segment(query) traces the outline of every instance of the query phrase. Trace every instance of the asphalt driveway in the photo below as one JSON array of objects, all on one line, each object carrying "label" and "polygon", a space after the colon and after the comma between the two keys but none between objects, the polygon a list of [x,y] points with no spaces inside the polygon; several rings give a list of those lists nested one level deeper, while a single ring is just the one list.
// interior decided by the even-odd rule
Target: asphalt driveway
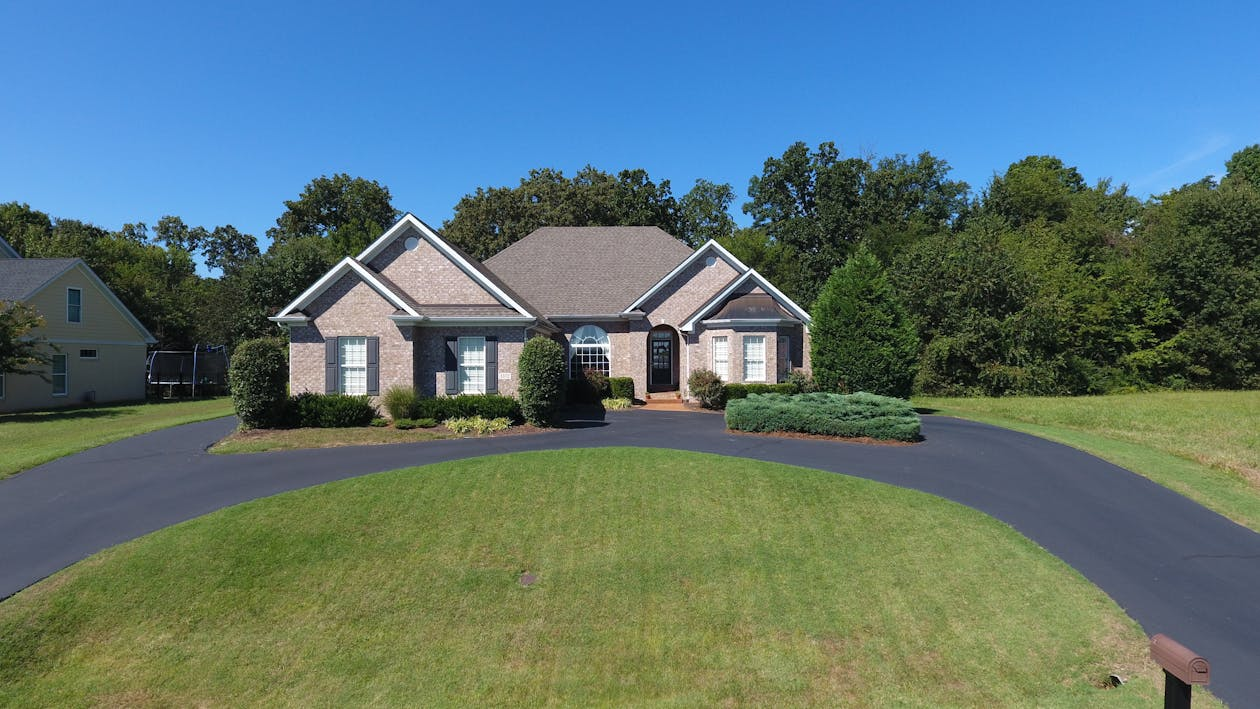
[{"label": "asphalt driveway", "polygon": [[1078,570],[1113,598],[1151,634],[1165,632],[1207,657],[1212,662],[1214,693],[1238,707],[1260,702],[1260,536],[1144,478],[1076,450],[1027,435],[972,422],[932,416],[923,418],[924,443],[912,446],[878,446],[726,433],[722,416],[692,413],[630,411],[609,413],[606,420],[537,435],[227,456],[207,455],[205,448],[235,428],[234,418],[191,424],[139,436],[64,458],[0,481],[0,598],[4,598],[58,570],[107,547],[235,503],[334,480],[404,467],[491,454],[574,447],[625,446],[664,447],[739,456],[839,472],[929,492],[965,504],[1006,522]]}]

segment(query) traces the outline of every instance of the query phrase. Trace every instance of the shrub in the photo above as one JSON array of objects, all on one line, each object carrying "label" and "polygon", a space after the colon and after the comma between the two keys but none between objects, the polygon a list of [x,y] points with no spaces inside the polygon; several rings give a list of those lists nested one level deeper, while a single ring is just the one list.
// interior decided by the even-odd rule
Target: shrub
[{"label": "shrub", "polygon": [[810,393],[819,391],[818,386],[811,374],[802,369],[792,369],[789,373],[787,383],[795,386],[798,393]]},{"label": "shrub", "polygon": [[454,418],[444,421],[445,427],[458,434],[466,434],[471,433],[479,435],[505,430],[511,426],[511,422],[506,418],[497,418],[489,419],[479,416]]},{"label": "shrub", "polygon": [[609,378],[602,371],[590,369],[584,369],[579,375],[569,381],[568,386],[567,398],[570,403],[594,404],[610,396]]},{"label": "shrub", "polygon": [[494,394],[460,395],[452,397],[424,398],[417,398],[409,410],[408,418],[416,419],[427,418],[438,420],[476,416],[491,418],[507,418],[512,421],[522,421],[522,412],[520,403],[512,397]]},{"label": "shrub", "polygon": [[565,393],[564,386],[565,365],[564,348],[557,342],[537,335],[525,343],[518,361],[520,412],[526,422],[538,426],[546,426],[552,423],[560,406],[563,402]]},{"label": "shrub", "polygon": [[292,398],[290,407],[295,425],[303,427],[322,428],[340,428],[368,426],[379,413],[367,395],[355,396],[340,394],[320,394],[307,392]]},{"label": "shrub", "polygon": [[414,421],[415,425],[420,428],[435,428],[438,424],[437,420],[430,418],[421,418]]},{"label": "shrub", "polygon": [[782,394],[751,394],[746,398],[729,402],[725,415],[728,429],[755,432],[795,432],[844,437],[867,437],[884,440],[914,441],[920,437],[920,418],[907,401],[863,392],[846,395],[822,392],[791,396]]},{"label": "shrub", "polygon": [[369,425],[373,427],[386,427],[389,425],[389,421],[384,418],[378,417],[371,420]]},{"label": "shrub", "polygon": [[774,393],[790,395],[800,393],[799,387],[792,383],[771,384],[767,383],[731,383],[723,385],[725,402],[746,397],[751,394],[761,394]]},{"label": "shrub", "polygon": [[702,407],[712,409],[721,409],[725,402],[725,398],[722,380],[715,372],[707,369],[699,369],[692,372],[688,378],[688,387],[690,394]]},{"label": "shrub", "polygon": [[812,369],[820,388],[825,391],[865,391],[890,396],[909,398],[918,364],[919,340],[916,329],[894,292],[877,258],[862,245],[843,266],[833,271],[814,304],[812,313],[811,346]]},{"label": "shrub", "polygon": [[412,419],[403,417],[399,417],[394,419],[393,423],[395,428],[399,430],[410,430],[417,427],[416,421]]},{"label": "shrub", "polygon": [[386,390],[380,401],[391,418],[395,419],[411,417],[418,396],[414,388],[410,387],[394,386]]},{"label": "shrub", "polygon": [[244,428],[271,428],[283,425],[286,412],[287,396],[286,390],[288,369],[283,342],[274,338],[260,338],[242,342],[236,349],[232,357],[229,373],[230,390],[236,412]]},{"label": "shrub", "polygon": [[617,399],[626,399],[632,401],[635,399],[635,389],[633,377],[610,377],[608,380],[610,397]]},{"label": "shrub", "polygon": [[601,405],[608,410],[622,410],[632,408],[632,402],[630,399],[621,397],[614,397],[602,400]]}]

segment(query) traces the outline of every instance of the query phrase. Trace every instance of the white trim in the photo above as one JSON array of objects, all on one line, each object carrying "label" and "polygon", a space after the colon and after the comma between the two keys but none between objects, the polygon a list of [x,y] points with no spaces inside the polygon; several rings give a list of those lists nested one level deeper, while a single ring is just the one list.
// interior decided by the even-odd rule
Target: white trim
[{"label": "white trim", "polygon": [[[65,353],[54,353],[51,358],[50,363],[50,374],[52,390],[51,396],[56,397],[66,397],[69,393],[69,355]],[[62,374],[58,375],[55,370],[56,357],[65,357],[65,368]],[[60,393],[56,393],[56,377],[61,375],[64,379],[64,390]]]},{"label": "white trim", "polygon": [[738,272],[742,274],[752,270],[714,240],[710,239],[654,285],[622,311],[627,314],[639,307],[660,289],[697,260],[702,254],[711,249],[715,250],[719,256]]},{"label": "white trim", "polygon": [[[66,286],[66,324],[80,325],[84,322],[83,290],[81,287],[71,286]],[[78,320],[70,320],[70,309],[72,305],[70,301],[70,295],[71,291],[77,292],[79,302],[74,306],[78,308]]]},{"label": "white trim", "polygon": [[347,256],[276,315],[268,319],[277,322],[285,322],[296,311],[306,307],[344,275],[350,271],[354,272],[395,307],[406,312],[415,317],[422,317],[400,297],[379,281],[370,270],[354,259]]},{"label": "white trim", "polygon": [[[709,346],[712,370],[717,374],[721,380],[725,382],[730,380],[730,337],[726,335],[714,335],[709,338]],[[719,371],[718,366],[718,361],[716,357],[716,344],[720,339],[725,349],[725,359],[723,363],[723,367],[724,371]]]},{"label": "white trim", "polygon": [[127,319],[143,338],[146,344],[154,344],[158,342],[147,329],[116,296],[113,292],[82,259],[76,258],[63,269],[49,278],[42,284],[29,292],[25,297],[28,301],[74,267],[78,267],[105,296],[108,301]]},{"label": "white trim", "polygon": [[[18,259],[22,258],[20,254],[2,237],[0,237],[0,253],[6,254],[7,258]],[[0,398],[4,398],[1,395]]]},{"label": "white trim", "polygon": [[308,325],[312,320],[309,316],[301,315],[291,315],[287,316],[273,316],[266,318],[282,326],[287,325],[291,326],[295,325],[300,326]]},{"label": "white trim", "polygon": [[[486,394],[489,387],[488,372],[488,365],[486,357],[486,336],[458,336],[456,340],[457,375],[459,380],[458,394]],[[466,367],[463,361],[464,348],[462,342],[480,340],[480,347],[481,363],[480,367],[481,375],[481,390],[474,389],[468,392],[465,388],[465,371],[478,369],[474,367]]]},{"label": "white trim", "polygon": [[771,284],[754,269],[750,269],[742,275],[733,280],[730,284],[713,298],[698,309],[679,329],[685,332],[689,332],[693,330],[696,323],[701,321],[706,314],[719,304],[744,283],[751,280],[768,292],[777,302],[799,318],[806,326],[813,322],[807,312]]},{"label": "white trim", "polygon": [[598,314],[591,314],[565,315],[549,316],[548,319],[553,322],[617,322],[628,319],[642,319],[644,316],[641,312],[635,316],[624,313],[600,313]]},{"label": "white trim", "polygon": [[751,319],[707,319],[700,322],[706,326],[713,325],[736,326],[766,326],[789,325],[801,324],[801,320],[784,318],[767,318]]},{"label": "white trim", "polygon": [[504,291],[487,278],[435,231],[409,211],[403,215],[394,225],[356,257],[359,262],[368,263],[408,227],[415,228],[433,246],[467,275],[507,306],[526,316],[533,317],[528,311]]},{"label": "white trim", "polygon": [[[768,378],[768,351],[766,337],[763,333],[754,335],[742,335],[741,340],[741,382],[766,382]],[[749,358],[748,346],[751,340],[760,340],[761,356],[760,360],[754,360]],[[760,362],[761,378],[754,379],[749,377],[749,362]]]},{"label": "white trim", "polygon": [[387,318],[399,325],[409,325],[427,327],[450,325],[466,325],[475,326],[502,325],[506,326],[526,323],[533,324],[537,322],[537,318],[529,317],[460,317],[456,316],[438,317],[399,315],[391,315]]},{"label": "white trim", "polygon": [[89,339],[67,338],[48,338],[44,341],[55,344],[74,344],[110,346],[144,346],[152,343],[129,341],[122,341]]}]

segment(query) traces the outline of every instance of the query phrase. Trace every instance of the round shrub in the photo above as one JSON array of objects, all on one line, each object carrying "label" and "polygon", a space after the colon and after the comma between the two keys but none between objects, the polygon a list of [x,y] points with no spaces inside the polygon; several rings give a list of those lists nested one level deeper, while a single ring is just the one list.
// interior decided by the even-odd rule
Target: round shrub
[{"label": "round shrub", "polygon": [[518,361],[518,373],[520,380],[518,391],[521,413],[525,420],[534,426],[547,426],[553,422],[564,397],[565,358],[563,346],[557,342],[537,335],[525,343]]},{"label": "round shrub", "polygon": [[635,389],[633,377],[611,377],[608,379],[610,394],[610,398],[634,400],[635,396]]},{"label": "round shrub", "polygon": [[286,389],[288,370],[284,342],[275,338],[260,338],[243,341],[236,349],[232,357],[229,372],[230,389],[237,416],[245,428],[271,428],[283,425],[288,402]]},{"label": "round shrub", "polygon": [[690,394],[703,408],[718,409],[722,408],[725,402],[725,392],[722,380],[715,372],[707,369],[699,369],[692,372],[688,378],[688,387]]}]

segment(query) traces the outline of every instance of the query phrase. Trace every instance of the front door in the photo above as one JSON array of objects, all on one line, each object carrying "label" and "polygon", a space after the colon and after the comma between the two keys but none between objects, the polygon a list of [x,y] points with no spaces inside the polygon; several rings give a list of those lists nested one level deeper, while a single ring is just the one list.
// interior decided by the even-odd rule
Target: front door
[{"label": "front door", "polygon": [[655,386],[668,386],[672,384],[672,365],[673,361],[672,342],[672,333],[666,331],[651,333],[650,350],[650,385]]}]

